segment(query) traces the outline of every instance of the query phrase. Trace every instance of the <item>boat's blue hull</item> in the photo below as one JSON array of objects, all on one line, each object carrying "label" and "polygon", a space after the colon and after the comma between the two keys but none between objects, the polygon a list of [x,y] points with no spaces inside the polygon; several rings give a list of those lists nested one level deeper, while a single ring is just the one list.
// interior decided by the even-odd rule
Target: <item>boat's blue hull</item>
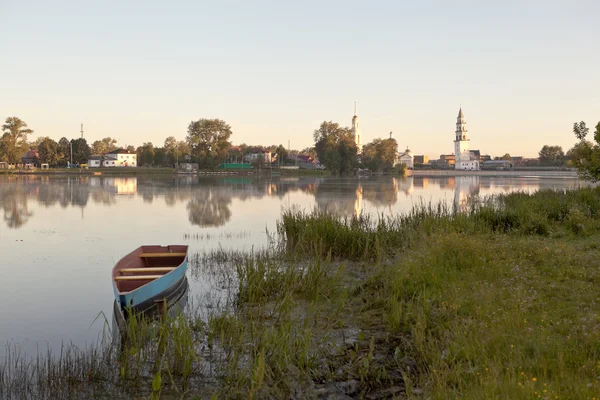
[{"label": "boat's blue hull", "polygon": [[161,295],[175,286],[185,277],[188,262],[187,258],[174,270],[164,275],[157,279],[153,280],[133,291],[125,293],[119,293],[113,280],[113,287],[115,298],[120,308],[135,307],[141,304],[152,300],[153,299],[160,299]]}]

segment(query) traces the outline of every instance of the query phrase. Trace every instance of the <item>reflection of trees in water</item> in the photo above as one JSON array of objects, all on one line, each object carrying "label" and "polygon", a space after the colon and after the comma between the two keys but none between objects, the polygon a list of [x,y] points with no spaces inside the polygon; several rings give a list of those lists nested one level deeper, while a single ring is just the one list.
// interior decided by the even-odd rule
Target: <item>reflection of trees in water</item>
[{"label": "reflection of trees in water", "polygon": [[360,180],[352,179],[336,181],[323,182],[317,186],[315,196],[318,209],[324,211],[343,216],[357,216],[361,214],[364,207],[363,202],[367,202],[376,207],[387,206],[394,205],[398,200],[398,181],[392,177],[378,177],[370,179],[362,179]]},{"label": "reflection of trees in water", "polygon": [[202,227],[216,227],[224,225],[231,217],[230,205],[232,200],[231,194],[224,188],[220,187],[207,187],[194,192],[190,201],[188,202],[187,207],[189,214],[189,221],[193,224]]},{"label": "reflection of trees in water", "polygon": [[315,199],[319,210],[343,216],[352,216],[357,214],[357,208],[360,212],[361,191],[359,181],[355,179],[349,179],[338,181],[325,181],[320,183],[316,188]]},{"label": "reflection of trees in water", "polygon": [[379,177],[373,181],[368,181],[361,183],[363,200],[367,201],[377,207],[384,206],[389,206],[395,204],[398,200],[398,182],[396,178],[392,177]]},{"label": "reflection of trees in water", "polygon": [[0,203],[2,203],[4,214],[4,219],[9,228],[18,228],[25,224],[33,214],[33,213],[28,210],[27,199],[27,194],[19,188],[14,188],[14,190],[3,190],[1,193]]}]

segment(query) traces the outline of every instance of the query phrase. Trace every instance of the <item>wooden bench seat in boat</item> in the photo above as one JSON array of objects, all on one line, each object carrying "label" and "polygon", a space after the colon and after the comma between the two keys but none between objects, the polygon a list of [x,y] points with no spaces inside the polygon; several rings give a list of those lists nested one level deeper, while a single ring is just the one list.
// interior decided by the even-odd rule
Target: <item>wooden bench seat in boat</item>
[{"label": "wooden bench seat in boat", "polygon": [[141,258],[154,258],[173,257],[185,257],[187,253],[142,253],[138,256]]},{"label": "wooden bench seat in boat", "polygon": [[169,272],[174,270],[178,267],[172,266],[155,266],[157,267],[153,267],[131,268],[124,268],[118,271],[121,273],[126,273],[147,272]]},{"label": "wooden bench seat in boat", "polygon": [[130,275],[128,276],[115,276],[114,279],[116,281],[122,281],[141,280],[154,280],[163,277],[163,275]]}]

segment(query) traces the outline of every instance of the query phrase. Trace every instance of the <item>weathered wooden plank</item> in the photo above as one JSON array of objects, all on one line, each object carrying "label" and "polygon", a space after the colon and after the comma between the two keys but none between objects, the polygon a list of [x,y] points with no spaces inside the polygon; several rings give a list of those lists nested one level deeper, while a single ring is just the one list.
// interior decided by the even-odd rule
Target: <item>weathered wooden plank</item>
[{"label": "weathered wooden plank", "polygon": [[118,276],[114,277],[115,282],[116,281],[125,281],[130,280],[128,281],[135,280],[154,280],[162,277],[165,275],[131,275],[129,276]]},{"label": "weathered wooden plank", "polygon": [[118,270],[122,273],[149,272],[169,272],[176,269],[178,267],[172,266],[174,267],[168,266],[159,266],[155,267],[151,267],[133,268],[124,268],[120,270]]},{"label": "weathered wooden plank", "polygon": [[138,257],[143,258],[155,258],[174,257],[185,257],[187,253],[143,253]]}]

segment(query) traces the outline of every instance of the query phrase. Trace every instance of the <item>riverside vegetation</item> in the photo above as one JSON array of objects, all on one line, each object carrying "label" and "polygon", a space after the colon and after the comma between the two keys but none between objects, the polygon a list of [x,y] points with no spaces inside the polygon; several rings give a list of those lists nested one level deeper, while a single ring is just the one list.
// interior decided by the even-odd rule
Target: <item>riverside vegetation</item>
[{"label": "riverside vegetation", "polygon": [[587,188],[568,192],[542,191],[534,194],[516,193],[482,199],[472,198],[464,211],[441,204],[416,206],[410,213],[392,218],[343,218],[328,214],[290,210],[283,212],[273,244],[265,251],[246,253],[220,251],[192,258],[190,274],[211,274],[224,294],[217,306],[203,313],[190,307],[175,317],[155,323],[136,318],[129,320],[126,340],[116,347],[108,340],[92,349],[67,348],[57,357],[42,355],[30,362],[14,348],[0,367],[0,398],[112,398],[142,396],[153,398],[419,398],[509,398],[513,399],[598,398],[600,393],[600,297],[596,290],[600,277],[600,188]]}]

